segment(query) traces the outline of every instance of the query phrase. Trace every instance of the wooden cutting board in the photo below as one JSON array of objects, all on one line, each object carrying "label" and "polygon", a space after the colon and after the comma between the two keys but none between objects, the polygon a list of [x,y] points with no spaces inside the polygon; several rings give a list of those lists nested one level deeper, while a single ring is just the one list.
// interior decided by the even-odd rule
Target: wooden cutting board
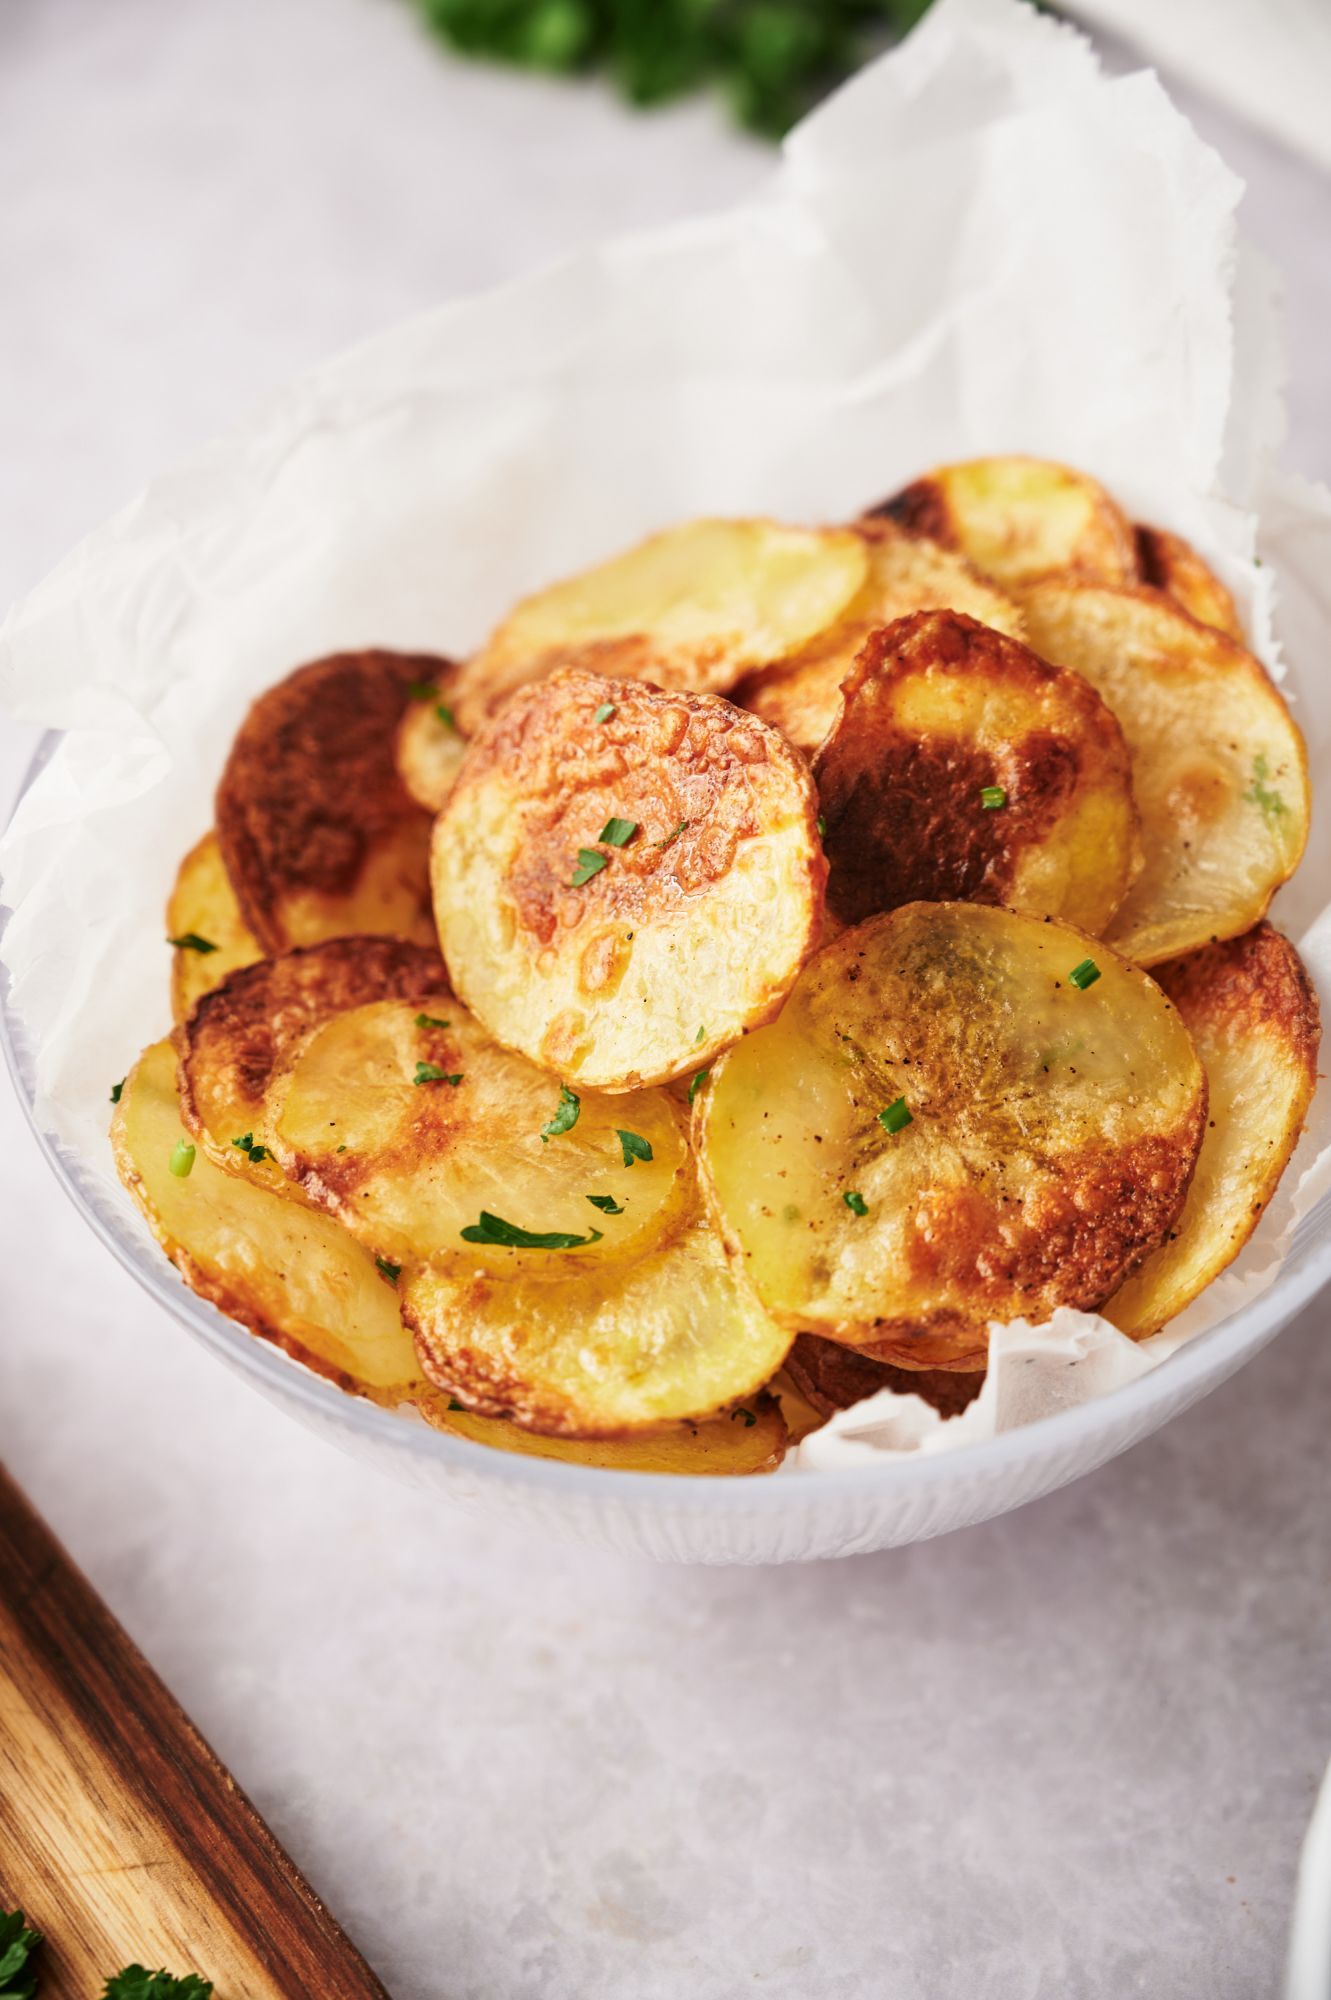
[{"label": "wooden cutting board", "polygon": [[20,1907],[44,1935],[42,2000],[98,2000],[107,1976],[132,1962],[212,1979],[219,2000],[388,2000],[385,1990],[147,1663],[4,1471],[0,1468],[0,1908]]}]

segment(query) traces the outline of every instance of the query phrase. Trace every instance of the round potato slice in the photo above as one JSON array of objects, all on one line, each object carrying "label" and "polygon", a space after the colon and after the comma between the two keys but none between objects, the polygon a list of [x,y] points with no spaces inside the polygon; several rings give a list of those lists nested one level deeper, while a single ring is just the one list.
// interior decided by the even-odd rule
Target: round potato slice
[{"label": "round potato slice", "polygon": [[816,830],[817,803],[805,762],[775,731],[716,697],[670,693],[571,669],[517,694],[473,743],[453,794],[435,826],[431,867],[439,934],[455,987],[496,1039],[569,1080],[615,1092],[697,1070],[720,1048],[776,1011],[817,938],[827,869]]},{"label": "round potato slice", "polygon": [[1024,456],[993,456],[940,467],[870,511],[871,517],[887,517],[907,530],[961,551],[976,567],[1008,588],[1025,586],[1047,575],[1069,573],[1112,585],[1133,583],[1137,577],[1135,542],[1131,525],[1102,487],[1089,476],[1053,462]]},{"label": "round potato slice", "polygon": [[946,1418],[960,1414],[978,1395],[986,1377],[983,1369],[970,1373],[939,1369],[904,1369],[879,1360],[841,1343],[806,1334],[797,1337],[786,1359],[785,1371],[804,1400],[824,1419],[884,1390],[919,1396]]},{"label": "round potato slice", "polygon": [[182,1117],[217,1166],[287,1193],[290,1186],[273,1159],[268,1096],[274,1080],[309,1033],[331,1017],[381,998],[410,999],[436,1013],[453,1002],[438,952],[388,937],[337,938],[244,967],[203,998],[177,1033]]},{"label": "round potato slice", "polygon": [[1310,802],[1304,740],[1277,690],[1256,658],[1220,633],[1199,623],[1162,594],[1145,588],[1120,592],[1085,584],[1051,581],[1029,591],[1025,603],[1033,644],[1044,657],[1077,670],[1096,687],[1117,717],[1132,753],[1134,790],[1142,824],[1143,867],[1107,933],[1120,952],[1147,966],[1247,930],[1263,916],[1274,890],[1294,872],[1307,841]]},{"label": "round potato slice", "polygon": [[1078,675],[1047,664],[1022,644],[953,611],[923,611],[871,635],[844,684],[841,714],[813,765],[825,823],[829,908],[846,924],[914,900],[975,900],[1065,920],[1096,935],[1106,930],[1140,862],[1128,751],[1116,720],[1091,686]]},{"label": "round potato slice", "polygon": [[465,729],[473,731],[509,692],[561,665],[560,652],[592,642],[626,642],[625,655],[609,670],[622,679],[648,678],[659,685],[686,691],[723,692],[751,665],[793,652],[835,620],[863,583],[868,562],[863,540],[848,529],[800,529],[761,519],[698,519],[674,526],[587,571],[549,587],[518,604],[462,673],[458,713]]},{"label": "round potato slice", "polygon": [[696,1136],[718,1223],[770,1312],[792,1328],[843,1340],[903,1367],[976,1369],[984,1364],[988,1323],[1044,1319],[1058,1306],[1098,1307],[1171,1228],[1182,1205],[1205,1123],[1204,1073],[1179,1015],[1145,974],[1066,925],[966,903],[915,904],[848,930],[810,963],[777,1022],[739,1042],[717,1065],[695,1104]]},{"label": "round potato slice", "polygon": [[432,943],[428,888],[429,817],[409,795],[394,763],[397,728],[417,686],[431,682],[442,664],[435,656],[369,651],[321,659],[293,672],[254,701],[229,753],[216,796],[217,837],[223,861],[245,921],[268,953],[350,934],[381,933]]},{"label": "round potato slice", "polygon": [[288,1201],[259,1185],[224,1174],[197,1148],[186,1174],[174,1172],[171,1162],[190,1141],[177,1109],[175,1051],[165,1039],[146,1050],[126,1080],[111,1125],[117,1170],[163,1248],[191,1289],[258,1335],[344,1388],[389,1406],[416,1400],[424,1385],[411,1340],[401,1323],[395,1294],[370,1257],[334,1220]]},{"label": "round potato slice", "polygon": [[813,753],[835,723],[839,711],[841,685],[871,632],[917,610],[952,609],[1016,638],[1024,636],[1024,619],[1016,604],[953,549],[910,535],[885,518],[857,524],[867,543],[869,567],[865,583],[837,622],[791,657],[747,675],[734,692],[735,701],[775,727],[806,752]]},{"label": "round potato slice", "polygon": [[439,661],[433,680],[413,683],[412,698],[398,726],[395,744],[397,771],[406,790],[416,804],[433,815],[445,804],[466,751],[466,739],[456,715],[459,668],[451,662]]},{"label": "round potato slice", "polygon": [[1232,596],[1188,542],[1168,531],[1140,524],[1134,529],[1141,582],[1166,593],[1199,622],[1216,628],[1242,646],[1245,636]]},{"label": "round potato slice", "polygon": [[1159,967],[1153,975],[1173,1001],[1191,1033],[1206,1070],[1209,1088],[1208,1124],[1185,1207],[1169,1236],[1103,1309],[1105,1318],[1137,1339],[1156,1332],[1187,1305],[1237,1256],[1257,1225],[1295,1148],[1316,1083],[1321,1020],[1316,995],[1294,947],[1265,921],[1244,936],[1214,945]]},{"label": "round potato slice", "polygon": [[422,1015],[411,1002],[383,1001],[339,1014],[314,1033],[275,1089],[271,1144],[284,1171],[313,1199],[336,1214],[360,1241],[396,1264],[466,1247],[462,1232],[491,1219],[502,1261],[505,1231],[572,1238],[581,1255],[594,1264],[654,1245],[679,1224],[688,1197],[689,1159],[681,1112],[663,1091],[644,1091],[614,1098],[574,1095],[521,1056],[500,1048],[456,1001],[441,1016]]},{"label": "round potato slice", "polygon": [[743,1405],[697,1422],[668,1426],[644,1436],[584,1442],[568,1438],[541,1436],[503,1419],[470,1415],[451,1408],[446,1416],[437,1418],[432,1408],[422,1411],[442,1428],[503,1451],[605,1469],[669,1475],[744,1476],[773,1472],[784,1460],[789,1434],[779,1401],[763,1392]]},{"label": "round potato slice", "polygon": [[535,1432],[578,1437],[625,1436],[686,1418],[701,1418],[760,1390],[780,1365],[792,1339],[766,1315],[742,1273],[731,1267],[720,1240],[700,1216],[694,1216],[672,1238],[638,1255],[598,1261],[585,1254],[516,1252],[438,1259],[403,1274],[399,1288],[403,1317],[416,1333],[419,1357],[429,1378],[482,1414],[505,1416]]},{"label": "round potato slice", "polygon": [[173,1019],[182,1023],[199,997],[220,983],[230,972],[259,958],[261,949],[243,919],[220,854],[215,834],[210,831],[192,848],[181,863],[168,903],[166,917],[168,940],[174,944],[171,988]]}]

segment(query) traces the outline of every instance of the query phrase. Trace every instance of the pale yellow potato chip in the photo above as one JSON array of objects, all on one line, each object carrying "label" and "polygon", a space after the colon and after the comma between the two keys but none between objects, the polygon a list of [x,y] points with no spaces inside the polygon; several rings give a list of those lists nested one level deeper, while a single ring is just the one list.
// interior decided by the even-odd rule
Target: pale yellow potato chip
[{"label": "pale yellow potato chip", "polygon": [[1140,524],[1134,529],[1141,583],[1162,590],[1198,621],[1212,626],[1242,645],[1247,641],[1231,594],[1188,542],[1169,531]]},{"label": "pale yellow potato chip", "polygon": [[411,700],[401,718],[394,743],[398,775],[413,801],[433,815],[445,804],[466,751],[466,738],[457,717],[459,670],[453,663],[441,661],[433,680],[414,684]]},{"label": "pale yellow potato chip", "polygon": [[1115,586],[1137,581],[1136,547],[1131,525],[1104,489],[1086,474],[1048,460],[1009,454],[941,466],[870,511],[870,518],[888,518],[907,530],[960,551],[979,569],[1007,588],[1023,587],[1046,576],[1066,573]]},{"label": "pale yellow potato chip", "polygon": [[[451,1408],[440,1418],[432,1407],[422,1412],[441,1427],[498,1450],[602,1469],[682,1476],[748,1476],[775,1471],[785,1457],[789,1433],[780,1402],[764,1392],[750,1398],[746,1404],[691,1423],[680,1423],[640,1436],[585,1441],[540,1435],[501,1418],[474,1416]],[[436,1404],[444,1401],[442,1392],[436,1392]]]},{"label": "pale yellow potato chip", "polygon": [[173,950],[171,989],[173,1019],[183,1023],[196,1001],[233,971],[258,959],[261,949],[243,919],[223,863],[214,833],[210,831],[192,848],[181,863],[166,909],[167,940],[188,939]]}]

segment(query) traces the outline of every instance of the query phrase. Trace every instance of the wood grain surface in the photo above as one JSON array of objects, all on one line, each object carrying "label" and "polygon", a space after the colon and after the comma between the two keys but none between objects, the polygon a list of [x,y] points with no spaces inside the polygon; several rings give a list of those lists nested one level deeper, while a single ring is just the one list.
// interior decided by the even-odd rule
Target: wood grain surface
[{"label": "wood grain surface", "polygon": [[270,1996],[319,1996],[319,2000],[388,2000],[384,1989],[153,1671],[8,1477],[0,1468],[0,1908],[21,1907],[44,1936],[42,2000],[97,2000],[107,1976],[131,1961],[180,1973],[195,1970],[214,1982],[217,2000],[270,2000]]}]

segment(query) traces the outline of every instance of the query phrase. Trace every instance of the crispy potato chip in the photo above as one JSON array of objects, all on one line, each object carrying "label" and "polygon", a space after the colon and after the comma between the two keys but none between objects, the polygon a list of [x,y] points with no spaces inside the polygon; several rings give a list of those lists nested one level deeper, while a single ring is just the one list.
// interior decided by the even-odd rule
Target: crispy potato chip
[{"label": "crispy potato chip", "polygon": [[805,763],[775,731],[716,697],[673,694],[571,669],[517,694],[472,744],[463,770],[434,832],[432,867],[437,922],[454,986],[495,1038],[572,1081],[616,1092],[705,1067],[713,1053],[776,1011],[819,933],[826,867],[816,829],[817,803]]},{"label": "crispy potato chip", "polygon": [[1176,1006],[1191,1033],[1206,1070],[1209,1087],[1208,1125],[1187,1200],[1173,1231],[1102,1311],[1115,1326],[1138,1339],[1157,1331],[1185,1307],[1239,1254],[1266,1208],[1296,1144],[1316,1083],[1321,1020],[1316,995],[1294,947],[1265,921],[1246,934],[1159,966],[1154,976]]},{"label": "crispy potato chip", "polygon": [[395,756],[399,777],[413,801],[431,814],[438,813],[447,799],[466,750],[466,737],[457,718],[459,668],[454,663],[440,660],[432,681],[417,683],[414,694],[399,723],[395,741]]},{"label": "crispy potato chip", "polygon": [[377,1271],[373,1260],[337,1223],[252,1183],[224,1174],[197,1148],[187,1175],[172,1172],[173,1153],[188,1140],[176,1103],[176,1053],[166,1039],[146,1050],[126,1080],[111,1126],[117,1170],[169,1258],[196,1293],[315,1371],[348,1390],[389,1406],[415,1399],[422,1376],[410,1338],[401,1324],[395,1292]]},{"label": "crispy potato chip", "polygon": [[1162,590],[1199,622],[1212,626],[1241,645],[1247,642],[1232,596],[1188,542],[1168,531],[1139,524],[1134,530],[1141,583]]},{"label": "crispy potato chip", "polygon": [[1087,475],[1046,460],[1022,456],[995,456],[940,467],[870,511],[870,517],[887,517],[908,531],[961,551],[976,567],[1008,588],[1025,586],[1051,574],[1073,574],[1110,585],[1134,583],[1137,576],[1135,543],[1131,525],[1101,486]]},{"label": "crispy potato chip", "polygon": [[780,1365],[792,1338],[768,1317],[742,1274],[732,1267],[716,1234],[696,1215],[672,1237],[640,1254],[599,1260],[584,1252],[489,1252],[440,1259],[404,1272],[399,1285],[402,1314],[417,1336],[419,1358],[429,1378],[482,1414],[505,1416],[535,1432],[578,1437],[625,1436],[687,1418],[701,1418],[759,1391]]},{"label": "crispy potato chip", "polygon": [[1277,690],[1256,658],[1218,632],[1199,623],[1162,594],[1145,588],[1121,591],[1053,580],[1029,591],[1025,599],[1032,643],[1043,656],[1079,671],[1095,686],[1118,718],[1132,754],[1134,791],[1141,816],[1144,865],[1107,933],[1118,950],[1142,964],[1152,964],[1247,930],[1263,915],[1275,889],[1294,872],[1306,843],[1310,805],[1304,742]]},{"label": "crispy potato chip", "polygon": [[1016,639],[1024,636],[1024,620],[1017,605],[955,551],[910,535],[886,519],[859,523],[868,545],[869,568],[865,583],[837,622],[792,656],[745,676],[732,699],[778,729],[801,748],[812,754],[835,723],[839,709],[841,684],[872,631],[916,610],[947,609],[962,612]]},{"label": "crispy potato chip", "polygon": [[377,999],[409,999],[438,1009],[452,1002],[445,971],[437,951],[392,938],[371,936],[331,940],[260,961],[237,972],[201,1000],[179,1031],[181,1115],[217,1166],[288,1193],[288,1183],[271,1157],[269,1094],[274,1078],[309,1034],[329,1018]]},{"label": "crispy potato chip", "polygon": [[795,1339],[784,1368],[805,1401],[824,1419],[888,1388],[896,1393],[917,1395],[946,1419],[961,1414],[978,1395],[986,1377],[984,1369],[969,1373],[939,1369],[904,1369],[876,1359],[842,1343],[803,1333]]},{"label": "crispy potato chip", "polygon": [[1096,935],[1106,929],[1140,863],[1128,752],[1119,725],[1091,686],[1076,674],[1044,663],[1026,645],[950,611],[923,611],[872,634],[844,685],[841,714],[813,766],[825,823],[829,908],[846,924],[914,900],[975,900],[1062,919]]},{"label": "crispy potato chip", "polygon": [[243,919],[223,863],[214,832],[209,832],[192,848],[181,863],[166,909],[167,939],[188,938],[193,942],[174,948],[171,985],[173,1019],[183,1021],[198,998],[221,982],[230,972],[259,958],[261,949]]},{"label": "crispy potato chip", "polygon": [[723,692],[750,666],[793,652],[836,619],[863,583],[868,562],[863,540],[850,530],[796,528],[761,519],[699,519],[669,528],[599,565],[519,602],[462,674],[458,713],[465,730],[475,730],[511,690],[568,663],[559,654],[592,642],[626,642],[620,659],[599,666],[619,678],[638,679],[684,691]]},{"label": "crispy potato chip", "polygon": [[450,1411],[441,1419],[428,1407],[422,1412],[445,1429],[500,1450],[605,1469],[672,1475],[747,1476],[775,1471],[784,1458],[788,1440],[787,1426],[778,1399],[764,1392],[750,1398],[748,1403],[694,1423],[680,1423],[643,1436],[589,1442],[540,1435],[502,1419]]},{"label": "crispy potato chip", "polygon": [[414,683],[432,680],[441,663],[435,656],[370,651],[323,658],[294,672],[255,700],[235,739],[216,793],[216,838],[245,921],[268,953],[346,935],[377,932],[432,943],[428,887],[429,817],[406,792],[393,758],[396,734]]},{"label": "crispy potato chip", "polygon": [[487,1213],[522,1231],[602,1238],[583,1253],[593,1265],[652,1246],[678,1227],[690,1196],[689,1156],[680,1110],[663,1091],[576,1098],[522,1056],[498,1047],[462,1006],[440,997],[446,1012],[423,1023],[414,1002],[383,1001],[336,1015],[311,1036],[274,1092],[272,1146],[286,1174],[371,1248],[397,1264],[463,1248],[462,1233]]},{"label": "crispy potato chip", "polygon": [[1205,1123],[1205,1076],[1179,1015],[1145,974],[1066,925],[965,903],[913,904],[847,931],[809,964],[776,1023],[747,1037],[721,1059],[695,1105],[695,1133],[715,1212],[729,1244],[772,1314],[794,1329],[840,1339],[903,1367],[975,1369],[984,1363],[988,1322],[1046,1318],[1060,1304],[1092,1309],[1109,1296],[1172,1226],[1182,1205]]}]

